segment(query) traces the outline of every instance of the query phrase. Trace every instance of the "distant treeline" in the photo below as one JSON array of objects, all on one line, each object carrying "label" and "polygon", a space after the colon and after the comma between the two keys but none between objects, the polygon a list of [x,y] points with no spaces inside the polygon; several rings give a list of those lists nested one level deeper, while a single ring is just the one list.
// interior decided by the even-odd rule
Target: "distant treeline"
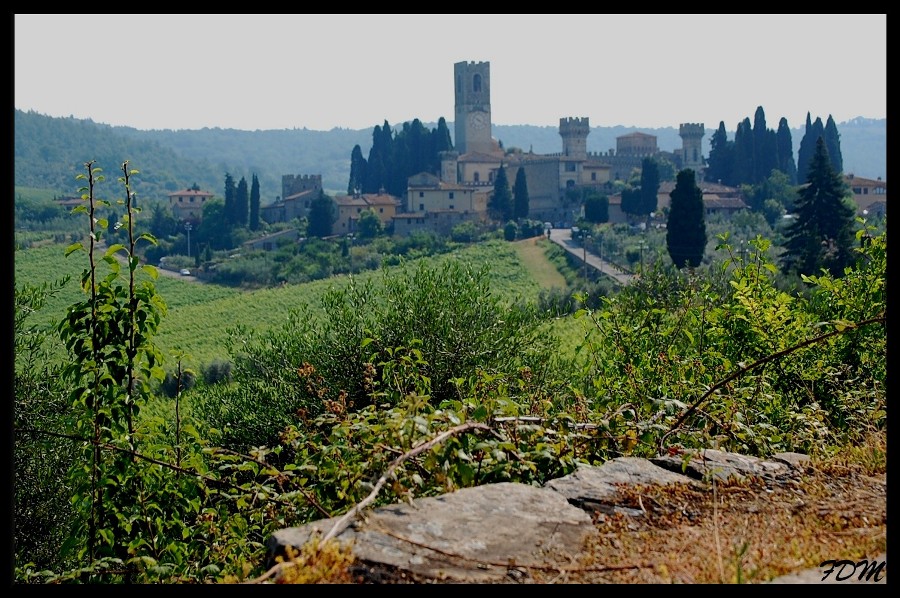
[{"label": "distant treeline", "polygon": [[[235,129],[165,130],[144,131],[128,127],[114,127],[85,119],[50,117],[35,112],[14,110],[14,186],[55,189],[62,195],[74,195],[77,188],[75,175],[82,172],[85,161],[94,160],[108,173],[117,173],[122,156],[141,166],[139,196],[162,200],[168,193],[197,184],[220,197],[224,195],[223,179],[226,172],[236,177],[258,175],[262,204],[266,205],[281,195],[281,177],[285,174],[321,174],[326,191],[342,193],[348,189],[351,171],[351,151],[358,144],[365,156],[372,147],[373,129],[354,130],[337,128],[327,131],[296,129],[244,131]],[[886,119],[858,119],[838,124],[845,172],[868,178],[886,177]],[[495,125],[492,133],[507,148],[517,147],[539,153],[554,153],[562,150],[557,126]],[[636,131],[656,135],[659,149],[669,151],[682,147],[677,128],[592,127],[588,140],[588,151],[604,152],[615,148],[615,137]],[[801,127],[791,129],[795,155],[805,131],[800,122]],[[715,130],[709,122],[702,152],[708,157],[710,141]],[[402,132],[403,123],[392,123],[395,134]],[[437,128],[437,123],[423,123],[427,129]],[[446,126],[452,131],[452,121]]]}]

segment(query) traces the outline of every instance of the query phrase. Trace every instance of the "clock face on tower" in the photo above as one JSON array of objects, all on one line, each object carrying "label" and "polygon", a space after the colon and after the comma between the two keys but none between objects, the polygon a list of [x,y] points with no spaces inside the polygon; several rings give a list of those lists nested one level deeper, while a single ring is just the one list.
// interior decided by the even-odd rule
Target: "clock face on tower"
[{"label": "clock face on tower", "polygon": [[472,127],[477,130],[484,129],[487,125],[487,117],[486,113],[482,112],[474,112],[469,115],[469,122]]}]

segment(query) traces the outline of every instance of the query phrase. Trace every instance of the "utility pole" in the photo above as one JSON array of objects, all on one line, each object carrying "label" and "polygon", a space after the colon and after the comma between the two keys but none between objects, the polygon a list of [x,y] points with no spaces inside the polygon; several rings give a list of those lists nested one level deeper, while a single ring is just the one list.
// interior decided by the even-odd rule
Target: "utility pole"
[{"label": "utility pole", "polygon": [[187,257],[190,257],[191,253],[190,252],[190,232],[192,229],[192,225],[190,221],[187,221],[184,226],[185,229],[187,234]]}]

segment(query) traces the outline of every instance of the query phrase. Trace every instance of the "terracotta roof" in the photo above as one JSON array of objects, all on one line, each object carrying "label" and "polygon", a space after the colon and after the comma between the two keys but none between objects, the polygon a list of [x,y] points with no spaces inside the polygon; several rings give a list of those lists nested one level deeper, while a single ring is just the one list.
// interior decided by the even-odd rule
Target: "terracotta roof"
[{"label": "terracotta roof", "polygon": [[468,152],[458,157],[458,162],[501,162],[505,156],[501,155],[494,155],[477,152]]},{"label": "terracotta roof", "polygon": [[187,189],[182,190],[174,192],[169,194],[168,197],[179,196],[198,196],[209,197],[213,196],[213,193],[203,191],[199,190]]},{"label": "terracotta roof", "polygon": [[640,132],[635,132],[627,134],[616,137],[616,139],[631,138],[656,138],[656,136]]},{"label": "terracotta roof", "polygon": [[875,180],[850,174],[844,175],[844,181],[850,185],[855,186],[859,186],[876,187],[883,186],[886,188],[886,180]]},{"label": "terracotta roof", "polygon": [[335,198],[335,202],[340,206],[358,206],[365,207],[372,206],[399,205],[402,200],[388,194],[362,194],[360,195],[340,195]]}]

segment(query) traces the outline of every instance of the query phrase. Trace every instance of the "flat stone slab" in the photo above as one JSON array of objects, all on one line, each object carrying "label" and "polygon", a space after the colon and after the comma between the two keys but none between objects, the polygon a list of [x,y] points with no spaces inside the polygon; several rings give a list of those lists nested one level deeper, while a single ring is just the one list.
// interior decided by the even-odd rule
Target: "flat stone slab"
[{"label": "flat stone slab", "polygon": [[[377,508],[338,535],[337,540],[351,542],[354,555],[365,562],[409,572],[416,576],[438,580],[483,583],[501,579],[517,566],[538,566],[559,560],[560,555],[577,556],[583,549],[585,540],[595,532],[590,515],[569,503],[563,495],[555,491],[517,483],[498,483],[463,489],[437,497],[418,499],[412,504],[398,504]],[[287,547],[300,547],[316,533],[327,534],[339,518],[331,518],[275,532],[269,540],[270,562],[274,562],[274,556],[284,554]]]},{"label": "flat stone slab", "polygon": [[629,457],[618,457],[599,466],[581,465],[572,474],[549,481],[545,487],[560,493],[573,505],[588,511],[596,511],[609,514],[619,512],[631,515],[640,515],[639,510],[616,505],[620,485],[639,485],[696,484],[695,480],[685,475],[674,472],[654,464],[643,458]]},{"label": "flat stone slab", "polygon": [[654,464],[674,472],[681,472],[695,479],[708,481],[714,478],[721,481],[731,479],[744,480],[750,477],[760,477],[775,479],[792,473],[794,468],[783,456],[776,460],[768,460],[712,449],[705,449],[700,451],[686,451],[680,455],[656,457],[649,460]]}]

